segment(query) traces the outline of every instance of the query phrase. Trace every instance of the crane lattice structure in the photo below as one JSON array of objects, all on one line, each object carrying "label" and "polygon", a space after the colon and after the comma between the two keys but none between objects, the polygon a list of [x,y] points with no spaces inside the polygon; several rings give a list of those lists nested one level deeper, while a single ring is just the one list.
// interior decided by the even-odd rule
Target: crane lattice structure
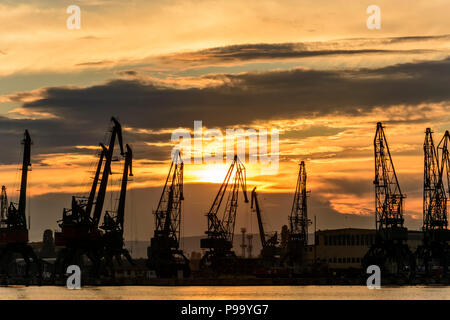
[{"label": "crane lattice structure", "polygon": [[387,141],[382,124],[378,123],[374,141],[375,163],[375,177],[374,181],[375,189],[375,202],[376,224],[376,229],[380,236],[385,237],[392,236],[391,230],[402,230],[404,223],[403,213],[405,196],[401,191],[397,176],[395,171]]},{"label": "crane lattice structure", "polygon": [[135,265],[128,251],[124,246],[124,235],[125,208],[128,180],[129,182],[129,177],[133,177],[132,168],[132,148],[126,143],[126,150],[124,154],[124,163],[119,200],[116,213],[106,211],[103,219],[103,223],[101,227],[105,232],[103,236],[104,256],[106,266],[113,275],[114,273],[113,257],[121,265],[122,256],[126,258],[130,264]]},{"label": "crane lattice structure", "polygon": [[28,278],[32,260],[35,265],[38,279],[41,279],[41,266],[40,261],[32,248],[28,243],[29,239],[26,215],[26,202],[27,193],[28,173],[31,167],[31,148],[32,142],[28,130],[25,130],[24,137],[22,141],[23,149],[22,169],[19,199],[18,203],[11,202],[7,208],[7,200],[6,187],[2,186],[1,201],[1,213],[0,242],[0,254],[1,268],[4,273],[9,274],[9,268],[15,254],[21,254],[26,264],[25,276]]},{"label": "crane lattice structure", "polygon": [[[236,257],[234,252],[232,251],[235,225],[238,203],[239,187],[241,187],[243,192],[245,202],[248,203],[246,184],[246,174],[245,167],[236,155],[228,170],[224,180],[216,196],[210,209],[207,214],[208,228],[206,232],[207,238],[201,240],[201,248],[207,250],[201,261],[201,266],[209,266],[218,271],[223,271],[227,272],[231,270]],[[232,181],[231,187],[225,204],[225,208],[221,220],[218,216],[218,213],[228,188],[230,185],[230,181]]]},{"label": "crane lattice structure", "polygon": [[251,198],[251,208],[256,212],[258,224],[259,232],[260,239],[262,248],[261,251],[261,257],[265,260],[273,260],[280,257],[281,252],[281,248],[279,245],[278,235],[277,232],[271,234],[267,234],[264,229],[264,226],[261,209],[259,203],[256,190],[256,186],[252,191]]},{"label": "crane lattice structure", "polygon": [[[448,197],[445,188],[445,179],[447,179],[447,187],[449,187],[448,171],[450,159],[449,158],[448,143],[450,136],[447,130],[436,149],[433,141],[431,128],[427,128],[424,146],[424,156],[423,223],[423,244],[417,248],[416,255],[420,269],[428,273],[432,270],[433,265],[442,267],[443,273],[447,273],[450,262],[450,248],[447,242],[450,238],[448,229],[447,210]],[[445,171],[446,177],[443,176]]]},{"label": "crane lattice structure", "polygon": [[307,210],[307,202],[308,192],[306,188],[307,179],[307,175],[304,161],[300,161],[299,170],[295,194],[290,216],[289,215],[290,229],[290,241],[295,242],[300,245],[306,246],[308,243],[308,227],[312,222],[308,219]]},{"label": "crane lattice structure", "polygon": [[374,141],[375,169],[375,178],[373,182],[375,187],[375,199],[376,239],[375,243],[368,251],[363,260],[363,266],[367,266],[371,264],[375,264],[391,273],[398,273],[408,270],[414,270],[414,259],[406,243],[408,236],[407,230],[404,226],[404,219],[403,215],[405,195],[401,191],[384,131],[382,123],[378,121]]},{"label": "crane lattice structure", "polygon": [[288,264],[300,267],[305,263],[304,255],[308,241],[308,227],[311,223],[310,219],[308,219],[307,200],[309,192],[307,190],[307,176],[305,162],[301,161],[299,165],[299,169],[297,178],[296,189],[294,194],[294,198],[289,219],[289,237],[287,245],[287,251],[284,258],[287,259]]},{"label": "crane lattice structure", "polygon": [[83,266],[84,257],[87,257],[91,262],[92,266],[91,270],[93,276],[97,276],[101,266],[102,259],[105,259],[105,245],[103,236],[104,232],[98,227],[100,222],[106,195],[109,177],[112,173],[111,168],[116,140],[118,142],[121,156],[125,156],[123,144],[121,124],[113,117],[111,118],[112,126],[108,147],[100,143],[101,150],[95,175],[92,183],[91,190],[88,197],[72,197],[72,204],[70,209],[63,209],[63,218],[60,223],[61,232],[55,232],[55,245],[65,247],[59,251],[57,259],[55,263],[58,275],[63,276],[67,267],[72,264]]},{"label": "crane lattice structure", "polygon": [[154,269],[159,277],[175,277],[180,270],[186,278],[190,273],[189,261],[185,256],[180,248],[182,213],[182,203],[184,199],[183,190],[183,177],[184,165],[179,151],[176,151],[173,158],[157,208],[154,212],[155,220],[155,227],[154,236],[151,240],[150,248],[148,246],[148,265],[150,269]]},{"label": "crane lattice structure", "polygon": [[[424,173],[423,196],[423,228],[425,233],[428,234],[436,230],[447,229],[448,222],[447,219],[447,199],[442,176],[444,167],[441,169],[439,161],[438,154],[433,141],[431,128],[427,128],[424,146]],[[445,162],[447,144],[444,136],[441,148],[443,157],[442,166]]]}]

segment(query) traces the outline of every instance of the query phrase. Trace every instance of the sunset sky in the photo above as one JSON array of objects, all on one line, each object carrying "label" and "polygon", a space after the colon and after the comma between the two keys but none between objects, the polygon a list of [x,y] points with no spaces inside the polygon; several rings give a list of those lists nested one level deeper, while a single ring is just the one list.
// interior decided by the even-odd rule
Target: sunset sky
[{"label": "sunset sky", "polygon": [[[17,197],[21,140],[24,129],[29,129],[33,141],[30,186],[31,239],[39,240],[45,228],[56,230],[63,208],[70,206],[70,196],[88,190],[99,141],[104,141],[111,116],[116,116],[122,123],[125,142],[132,145],[134,153],[134,174],[127,205],[126,240],[148,240],[153,232],[152,212],[156,206],[169,166],[172,147],[171,134],[177,129],[193,130],[194,120],[201,120],[205,129],[217,128],[225,134],[226,129],[277,129],[279,133],[279,170],[269,173],[260,165],[247,165],[248,192],[257,185],[263,213],[270,230],[278,230],[287,223],[300,160],[305,160],[310,191],[309,216],[317,216],[317,229],[349,227],[374,228],[373,161],[373,140],[377,121],[383,122],[401,187],[406,196],[406,227],[419,230],[422,222],[423,145],[425,128],[432,127],[436,142],[450,126],[450,2],[446,0],[392,1],[290,1],[187,0],[121,1],[112,0],[72,1],[10,1],[0,0],[0,184],[6,185],[11,199]],[[207,226],[205,216],[227,168],[227,164],[213,165],[188,164],[185,168],[184,236],[201,235]],[[248,205],[241,203],[236,231],[243,226],[256,233],[257,227]],[[381,8],[381,30],[368,30],[366,8],[373,3]],[[66,25],[68,5],[78,5],[81,9],[81,29],[69,30]],[[115,201],[112,194],[106,207]],[[117,162],[115,172],[120,172]]]}]

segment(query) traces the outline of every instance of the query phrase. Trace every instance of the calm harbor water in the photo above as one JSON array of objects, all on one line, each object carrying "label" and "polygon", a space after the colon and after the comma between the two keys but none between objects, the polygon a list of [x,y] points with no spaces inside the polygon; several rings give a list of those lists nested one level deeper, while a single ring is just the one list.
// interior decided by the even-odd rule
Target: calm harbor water
[{"label": "calm harbor water", "polygon": [[401,299],[428,299],[433,300],[450,299],[450,287],[435,286],[383,287],[378,290],[370,290],[364,286],[184,286],[180,287],[144,286],[98,287],[84,287],[80,290],[70,290],[64,287],[44,286],[40,287],[36,286],[9,286],[0,288],[0,299],[37,299],[46,300],[61,299],[65,300],[80,299],[106,299],[123,300],[127,299],[144,300],[152,300],[219,299],[241,300],[250,299],[285,299],[290,300],[295,299],[348,300],[361,299],[365,300],[382,299],[396,300]]}]

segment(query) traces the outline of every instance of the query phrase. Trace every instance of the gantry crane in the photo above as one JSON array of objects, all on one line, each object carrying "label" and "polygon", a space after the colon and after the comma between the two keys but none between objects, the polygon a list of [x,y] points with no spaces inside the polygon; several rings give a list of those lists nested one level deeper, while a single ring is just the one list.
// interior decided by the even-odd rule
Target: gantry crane
[{"label": "gantry crane", "polygon": [[[97,275],[100,269],[100,263],[104,255],[103,234],[102,230],[98,227],[103,208],[109,176],[111,173],[111,163],[113,160],[114,147],[117,139],[120,147],[120,154],[124,157],[124,151],[122,137],[122,132],[120,123],[113,117],[111,120],[113,124],[108,148],[100,143],[102,149],[100,154],[96,172],[88,199],[81,197],[73,197],[71,209],[64,209],[63,214],[63,218],[60,224],[61,232],[55,232],[55,246],[64,246],[59,253],[55,264],[59,274],[64,274],[66,267],[72,264],[83,266],[84,255],[91,261],[93,274]],[[94,206],[94,211],[91,218],[91,211]],[[100,179],[100,173],[103,167],[103,171]],[[99,180],[100,185],[97,191]]]},{"label": "gantry crane", "polygon": [[126,258],[130,264],[135,265],[128,251],[124,246],[124,239],[123,235],[124,231],[125,206],[126,200],[127,186],[129,178],[133,176],[132,169],[132,148],[126,143],[126,150],[124,156],[124,165],[121,184],[120,195],[117,210],[114,216],[113,212],[106,211],[103,220],[103,224],[99,227],[105,231],[103,236],[104,256],[106,267],[114,276],[114,270],[113,259],[114,257],[119,265],[122,263],[122,256]]},{"label": "gantry crane", "polygon": [[307,206],[307,199],[308,195],[307,186],[307,176],[305,162],[301,161],[299,165],[299,169],[295,193],[290,215],[289,218],[289,237],[287,245],[287,251],[284,259],[287,259],[288,264],[300,266],[305,263],[304,255],[308,244],[308,227],[311,223],[310,219],[308,219]]},{"label": "gantry crane", "polygon": [[181,226],[182,214],[182,201],[184,200],[183,191],[183,172],[184,166],[179,150],[174,155],[169,171],[157,208],[154,212],[155,220],[155,228],[154,235],[147,250],[148,259],[147,263],[149,268],[155,271],[158,277],[172,277],[177,276],[179,271],[183,272],[183,277],[188,277],[190,273],[189,261],[180,249]]},{"label": "gantry crane", "polygon": [[[233,243],[234,231],[238,202],[239,188],[241,185],[245,202],[248,203],[246,187],[246,176],[245,167],[236,155],[228,170],[224,180],[219,190],[207,215],[208,229],[206,232],[207,238],[201,239],[201,248],[207,250],[202,258],[201,263],[201,267],[208,267],[217,272],[227,272],[234,271],[236,259],[236,254],[232,251]],[[231,189],[226,200],[225,209],[221,220],[218,215],[219,210],[228,187],[230,183],[232,179]],[[233,172],[235,176],[232,178]]]},{"label": "gantry crane", "polygon": [[2,215],[0,230],[0,259],[2,262],[2,268],[8,275],[8,266],[16,254],[22,255],[26,264],[25,276],[28,277],[31,263],[30,258],[37,266],[38,277],[40,278],[40,262],[32,248],[28,243],[28,231],[26,215],[26,202],[27,190],[28,172],[31,166],[31,146],[32,142],[28,130],[25,130],[23,142],[23,153],[22,170],[19,200],[18,204],[12,202],[6,209],[7,201],[6,187],[2,187],[1,215]]},{"label": "gantry crane", "polygon": [[378,121],[374,142],[375,166],[375,177],[374,181],[375,189],[376,240],[363,259],[363,266],[366,267],[373,264],[378,266],[389,273],[397,273],[405,271],[414,271],[414,259],[406,243],[408,236],[407,230],[404,226],[404,219],[403,215],[405,195],[401,191],[384,131],[382,123]]},{"label": "gantry crane", "polygon": [[260,240],[262,245],[261,256],[264,261],[268,260],[272,262],[276,259],[280,257],[281,253],[281,249],[279,245],[278,235],[276,231],[274,234],[266,234],[264,229],[264,225],[262,219],[262,215],[258,200],[256,191],[256,187],[252,190],[251,201],[251,208],[256,212],[258,224]]}]

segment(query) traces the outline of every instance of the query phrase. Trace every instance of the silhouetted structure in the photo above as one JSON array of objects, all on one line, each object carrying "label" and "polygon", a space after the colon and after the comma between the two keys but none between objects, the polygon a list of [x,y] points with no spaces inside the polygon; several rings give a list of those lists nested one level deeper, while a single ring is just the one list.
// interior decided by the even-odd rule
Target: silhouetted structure
[{"label": "silhouetted structure", "polygon": [[364,257],[363,262],[364,267],[375,264],[384,270],[390,273],[397,273],[414,269],[414,259],[405,241],[407,240],[407,230],[404,226],[403,212],[405,195],[401,192],[382,124],[378,122],[374,142],[375,164],[375,177],[374,181],[375,189],[375,207],[376,227],[377,235],[375,243]]},{"label": "silhouetted structure", "polygon": [[[217,272],[234,272],[236,260],[236,256],[232,248],[237,207],[238,201],[239,188],[241,185],[245,202],[248,202],[246,190],[246,179],[245,168],[236,155],[232,162],[221,186],[207,215],[208,224],[207,238],[201,240],[201,248],[207,249],[202,259],[201,264],[203,268],[208,267]],[[219,219],[218,212],[230,182],[234,171],[234,176],[232,180],[231,190],[226,201],[224,213],[222,219]]]},{"label": "silhouetted structure", "polygon": [[258,224],[260,240],[262,245],[261,256],[264,260],[270,260],[267,262],[274,263],[274,259],[280,258],[281,253],[281,249],[279,246],[278,236],[277,232],[269,235],[265,233],[264,226],[260,206],[258,200],[256,191],[256,187],[252,190],[251,203],[251,208],[256,212]]},{"label": "silhouetted structure", "polygon": [[[449,236],[447,214],[447,197],[443,178],[444,170],[448,176],[449,151],[447,145],[450,136],[447,130],[436,149],[433,141],[431,128],[427,128],[424,146],[424,173],[423,196],[423,245],[418,248],[416,254],[420,271],[424,271],[429,274],[433,266],[437,266],[442,267],[444,273],[446,273],[450,262],[450,249],[447,243]],[[441,158],[439,158],[439,149],[441,152]]]},{"label": "silhouetted structure", "polygon": [[43,236],[43,243],[39,253],[40,258],[52,258],[56,257],[56,253],[55,248],[53,234],[52,230],[48,229],[44,231]]},{"label": "silhouetted structure", "polygon": [[[113,124],[108,147],[102,144],[97,167],[89,195],[88,197],[72,197],[72,204],[71,209],[64,209],[63,214],[63,218],[60,224],[61,232],[55,232],[55,245],[64,247],[59,251],[56,263],[57,270],[61,275],[65,273],[67,266],[75,264],[83,267],[85,258],[86,257],[90,260],[92,275],[97,276],[100,271],[102,261],[108,260],[112,253],[119,247],[123,246],[123,240],[120,239],[123,228],[123,212],[124,208],[125,194],[122,195],[123,204],[120,209],[122,217],[116,217],[116,220],[111,223],[111,217],[108,213],[104,226],[110,231],[115,230],[105,238],[102,230],[98,227],[103,209],[109,178],[111,174],[111,163],[113,159],[114,150],[117,138],[119,144],[121,156],[126,156],[124,152],[122,137],[122,131],[120,123],[113,117],[111,120]],[[128,173],[128,169],[131,165],[131,150],[128,150],[129,154],[128,164],[125,160],[124,175]],[[115,238],[116,244],[109,243],[108,250],[105,246],[105,240],[109,241],[111,238]],[[123,180],[122,191],[126,193],[126,178]],[[110,261],[106,261],[106,266],[111,268]],[[92,217],[91,212],[95,203],[95,206]],[[111,224],[116,225],[111,230]],[[119,227],[118,233],[114,228]]]},{"label": "silhouetted structure", "polygon": [[133,176],[132,169],[132,149],[127,143],[124,158],[124,164],[121,185],[119,201],[116,213],[106,211],[104,216],[103,223],[100,228],[104,230],[105,232],[102,237],[104,248],[104,257],[106,266],[111,274],[114,274],[114,269],[113,258],[115,258],[118,264],[122,265],[122,256],[126,258],[130,264],[135,265],[128,251],[124,246],[124,240],[123,236],[124,230],[125,208],[125,203],[126,199],[128,178]]},{"label": "silhouetted structure", "polygon": [[172,161],[169,171],[157,208],[154,212],[155,218],[155,229],[154,234],[147,252],[148,258],[148,267],[156,272],[159,277],[173,277],[177,276],[179,271],[183,272],[184,277],[190,276],[190,270],[189,261],[180,249],[181,226],[183,193],[183,163],[180,153],[177,151]]},{"label": "silhouetted structure", "polygon": [[286,256],[284,258],[288,264],[300,267],[304,267],[305,263],[304,255],[306,247],[308,243],[308,226],[312,222],[308,219],[307,210],[307,188],[306,190],[307,176],[304,160],[300,162],[298,176],[291,213],[289,217],[289,238],[287,244]]},{"label": "silhouetted structure", "polygon": [[26,204],[28,171],[31,166],[31,139],[28,130],[25,130],[23,142],[23,153],[22,170],[19,200],[18,204],[11,202],[7,210],[5,206],[7,202],[6,188],[2,186],[2,193],[1,210],[2,217],[0,231],[0,258],[2,271],[8,273],[9,265],[14,261],[15,255],[19,254],[24,258],[26,265],[25,277],[28,277],[31,262],[30,259],[37,265],[38,276],[40,277],[40,263],[34,251],[28,243],[28,231],[26,217]]}]

